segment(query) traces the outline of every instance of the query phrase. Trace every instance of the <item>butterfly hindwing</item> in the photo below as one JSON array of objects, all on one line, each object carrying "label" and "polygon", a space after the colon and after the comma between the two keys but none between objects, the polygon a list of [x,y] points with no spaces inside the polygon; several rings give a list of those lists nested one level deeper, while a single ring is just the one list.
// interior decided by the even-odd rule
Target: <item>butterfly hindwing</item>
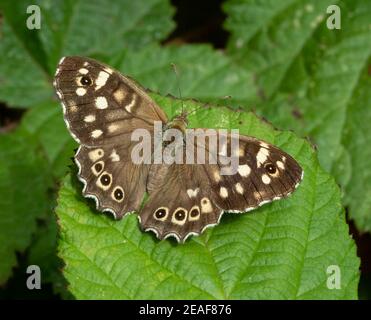
[{"label": "butterfly hindwing", "polygon": [[80,180],[85,184],[82,193],[86,197],[95,199],[98,210],[111,212],[116,218],[120,218],[127,213],[138,210],[146,189],[146,182],[149,166],[132,164],[128,156],[128,149],[118,147],[114,148],[109,146],[101,147],[90,147],[80,146],[75,156],[75,161],[79,169],[78,176]]},{"label": "butterfly hindwing", "polygon": [[[188,236],[201,234],[206,227],[218,224],[222,211],[212,200],[210,187],[205,179],[202,168],[196,165],[174,164],[169,166],[161,165],[157,165],[157,168],[150,168],[156,173],[152,175],[152,182],[157,188],[151,192],[147,202],[140,212],[140,220],[143,231],[153,231],[159,239],[170,237],[175,237],[178,241],[183,242]],[[163,174],[156,174],[157,170]]]},{"label": "butterfly hindwing", "polygon": [[[249,211],[269,202],[283,198],[292,193],[301,181],[303,172],[298,163],[289,155],[271,144],[247,136],[239,136],[238,150],[232,150],[230,144],[231,139],[227,139],[226,146],[221,145],[218,154],[215,152],[205,153],[219,160],[216,164],[192,165],[174,164],[170,166],[158,166],[157,170],[163,174],[153,175],[152,184],[158,186],[149,198],[147,203],[140,213],[141,223],[144,230],[153,230],[160,239],[173,235],[178,241],[184,241],[189,235],[201,233],[208,226],[217,224],[223,212],[227,211],[239,213]],[[233,152],[238,156],[238,165],[234,174],[223,174],[222,169],[226,165],[219,162],[223,152],[227,152],[224,156],[229,155]],[[203,145],[197,144],[195,148],[202,149]],[[196,219],[192,218],[192,214],[198,217]],[[179,209],[184,213],[179,215]]]}]

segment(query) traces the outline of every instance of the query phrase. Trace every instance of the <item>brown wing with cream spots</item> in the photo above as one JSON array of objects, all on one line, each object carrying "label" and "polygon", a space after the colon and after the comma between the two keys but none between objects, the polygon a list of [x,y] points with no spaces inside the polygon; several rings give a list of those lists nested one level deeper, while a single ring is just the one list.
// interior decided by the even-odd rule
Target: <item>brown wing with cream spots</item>
[{"label": "brown wing with cream spots", "polygon": [[78,177],[84,184],[83,192],[84,196],[92,198],[96,201],[98,210],[112,212],[118,219],[127,213],[138,209],[144,195],[149,166],[143,165],[136,165],[131,159],[131,152],[136,142],[131,139],[132,132],[136,129],[145,129],[148,134],[153,135],[153,125],[154,121],[166,122],[166,117],[163,112],[137,84],[107,66],[91,59],[79,57],[65,57],[59,63],[56,74],[54,84],[58,96],[62,104],[65,122],[71,134],[81,145],[75,157],[79,170]]},{"label": "brown wing with cream spots", "polygon": [[[216,149],[209,148],[209,138],[204,139],[205,143],[196,140],[195,147],[195,159],[198,153],[205,153],[205,164],[175,164],[167,166],[161,165],[152,166],[150,171],[148,189],[150,196],[147,203],[140,212],[141,224],[142,228],[147,231],[153,231],[161,239],[172,236],[182,243],[189,235],[202,233],[205,228],[218,223],[223,212],[246,212],[266,203],[286,197],[295,190],[302,178],[303,172],[300,166],[290,155],[268,143],[250,137],[238,136],[238,144],[236,148],[231,148],[231,136],[229,135],[225,142],[218,144]],[[234,171],[228,170],[229,165],[224,160],[234,154],[238,161]]]},{"label": "brown wing with cream spots", "polygon": [[[226,211],[235,212],[244,212],[252,210],[266,203],[283,198],[289,195],[296,189],[303,177],[303,172],[299,164],[288,154],[282,150],[266,142],[250,137],[240,135],[238,147],[235,151],[231,149],[229,136],[226,146],[221,145],[219,151],[227,151],[227,157],[233,153],[238,159],[238,164],[235,169],[230,172],[231,174],[222,174],[223,167],[227,173],[229,165],[223,165],[220,160],[223,157],[219,154],[217,165],[207,165],[203,166],[209,182],[213,191],[213,201],[221,208]],[[215,152],[211,155],[216,157]]]},{"label": "brown wing with cream spots", "polygon": [[146,182],[148,174],[149,166],[145,165],[136,165],[131,162],[130,157],[131,147],[127,148],[123,146],[119,146],[112,149],[111,147],[90,147],[81,146],[78,150],[75,157],[75,161],[79,169],[78,176],[84,185],[82,192],[85,197],[95,199],[97,210],[111,212],[115,218],[120,219],[127,213],[138,210],[146,190]]},{"label": "brown wing with cream spots", "polygon": [[113,70],[107,66],[91,59],[73,56],[62,58],[58,66],[54,83],[57,94],[62,104],[66,124],[75,140],[82,144],[89,146],[112,145],[120,144],[122,140],[136,128],[141,128],[153,131],[153,121],[167,122],[167,118],[164,113],[146,93],[143,89],[130,79]]},{"label": "brown wing with cream spots", "polygon": [[212,191],[209,186],[202,169],[200,165],[174,164],[169,166],[161,165],[153,165],[151,169],[151,174],[152,182],[156,187],[150,194],[149,198],[145,205],[139,213],[140,221],[142,229],[146,231],[153,231],[160,240],[169,237],[175,237],[178,242],[183,242],[188,236],[193,235],[201,234],[206,227],[218,224],[222,211],[211,199]]}]

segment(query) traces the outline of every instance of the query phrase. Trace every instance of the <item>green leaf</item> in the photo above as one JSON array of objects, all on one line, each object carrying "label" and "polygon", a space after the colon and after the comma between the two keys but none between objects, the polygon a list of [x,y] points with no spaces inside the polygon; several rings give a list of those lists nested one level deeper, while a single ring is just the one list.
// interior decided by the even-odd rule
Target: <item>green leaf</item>
[{"label": "green leaf", "polygon": [[[218,226],[207,230],[201,237],[194,237],[184,244],[178,244],[170,240],[158,241],[153,234],[141,232],[135,215],[130,215],[119,221],[114,221],[111,217],[95,212],[92,203],[81,196],[81,186],[74,174],[65,178],[59,193],[57,212],[61,229],[61,238],[59,244],[59,254],[65,264],[64,275],[69,283],[72,294],[79,299],[357,299],[357,292],[359,259],[357,258],[355,244],[348,234],[348,228],[340,202],[340,192],[333,179],[320,168],[314,152],[308,143],[289,132],[276,131],[251,113],[234,112],[227,108],[199,109],[190,119],[191,127],[240,128],[240,133],[251,135],[270,141],[294,156],[304,168],[305,176],[301,185],[290,198],[266,205],[248,214],[225,214]],[[341,271],[341,290],[331,290],[327,288],[327,268],[332,265],[338,265]],[[180,111],[181,102],[153,94],[153,98],[165,109],[169,116]],[[193,102],[185,101],[186,108],[194,109],[197,105]]]},{"label": "green leaf", "polygon": [[[64,299],[68,299],[72,298],[70,293],[67,290],[67,284],[62,274],[63,261],[57,256],[57,250],[58,228],[55,215],[49,214],[43,222],[38,225],[35,235],[29,248],[27,257],[28,265],[38,265],[42,271],[42,275],[41,279],[42,283],[51,283],[56,294],[60,294]],[[55,206],[55,198],[50,203],[50,213]]]},{"label": "green leaf", "polygon": [[67,173],[69,164],[72,164],[71,158],[74,154],[73,150],[77,148],[77,144],[71,139],[63,119],[62,109],[59,102],[45,102],[47,103],[40,104],[28,111],[22,119],[21,125],[21,129],[34,136],[38,141],[42,149],[48,164],[52,173],[54,178],[61,178]]},{"label": "green leaf", "polygon": [[371,156],[371,130],[370,126],[371,118],[371,78],[367,66],[363,71],[360,77],[358,86],[349,105],[347,112],[347,120],[344,129],[344,133],[342,142],[348,151],[352,168],[352,174],[345,190],[345,203],[349,205],[349,211],[350,215],[355,221],[358,229],[371,232],[371,169],[369,164],[369,160]]},{"label": "green leaf", "polygon": [[[98,56],[105,61],[104,57],[111,57],[121,53],[123,49],[132,47],[139,48],[144,47],[151,43],[162,40],[172,31],[174,24],[171,19],[174,11],[167,0],[146,0],[136,1],[126,0],[114,1],[108,5],[105,0],[81,1],[70,0],[66,1],[42,1],[18,0],[15,6],[13,0],[5,0],[0,4],[0,8],[4,15],[4,19],[1,23],[0,62],[0,101],[4,101],[11,106],[20,107],[30,107],[51,98],[54,94],[50,86],[57,63],[62,56],[69,55]],[[27,16],[26,11],[28,5],[38,4],[41,9],[41,30],[27,30],[26,23]]]},{"label": "green leaf", "polygon": [[[254,98],[256,89],[253,80],[252,73],[240,68],[234,61],[220,51],[216,51],[207,45],[193,45],[171,46],[160,47],[156,45],[152,45],[139,51],[128,50],[121,60],[115,63],[116,68],[124,74],[131,76],[141,84],[149,89],[160,92],[162,94],[170,94],[179,97],[179,89],[183,97],[202,99],[204,101],[218,101],[234,105],[238,105],[242,101],[249,101]],[[170,64],[175,64],[176,71],[178,74],[178,83],[176,74]],[[226,96],[232,96],[228,100],[224,100]]]},{"label": "green leaf", "polygon": [[[339,1],[320,0],[316,1],[298,1],[293,0],[264,2],[229,0],[224,7],[229,16],[226,25],[233,34],[227,51],[249,71],[255,73],[259,90],[256,105],[257,110],[280,128],[293,129],[301,135],[310,136],[318,147],[319,159],[324,168],[335,175],[336,179],[348,190],[359,190],[364,188],[364,179],[349,176],[359,168],[353,167],[359,154],[353,156],[351,147],[345,142],[349,123],[353,120],[347,117],[352,117],[353,101],[357,93],[364,85],[365,77],[361,77],[362,71],[368,68],[368,61],[371,55],[371,42],[369,22],[371,18],[371,7],[368,2],[347,0]],[[341,30],[331,30],[326,27],[326,8],[332,4],[337,4],[341,10]],[[371,209],[367,195],[357,202],[357,208],[353,202],[351,215],[356,219],[367,216],[367,220],[371,221]],[[361,150],[369,148],[366,139],[358,139],[356,142]],[[370,230],[371,225],[366,226],[365,221],[356,221],[358,226],[362,226],[363,230]],[[360,108],[364,108],[365,100],[357,100]],[[346,196],[346,200],[349,204],[352,196]]]},{"label": "green leaf", "polygon": [[47,171],[44,165],[43,159],[37,151],[37,145],[32,137],[17,132],[5,135],[0,135],[0,206],[0,284],[4,283],[11,274],[12,267],[16,266],[16,251],[22,251],[27,247],[31,240],[31,235],[36,229],[36,218],[45,217],[47,198],[47,189],[50,183],[47,177]]}]

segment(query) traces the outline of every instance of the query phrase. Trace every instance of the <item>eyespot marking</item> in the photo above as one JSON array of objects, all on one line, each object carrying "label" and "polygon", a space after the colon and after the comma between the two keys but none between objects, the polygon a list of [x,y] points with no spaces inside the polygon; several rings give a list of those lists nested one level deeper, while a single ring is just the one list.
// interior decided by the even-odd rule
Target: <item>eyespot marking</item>
[{"label": "eyespot marking", "polygon": [[190,221],[194,221],[199,220],[200,216],[200,210],[198,206],[194,206],[190,209],[189,214],[188,220]]},{"label": "eyespot marking", "polygon": [[120,203],[124,200],[124,198],[125,194],[123,189],[119,186],[116,186],[113,191],[111,195],[114,200]]},{"label": "eyespot marking", "polygon": [[102,161],[100,161],[96,163],[91,167],[93,168],[91,168],[94,175],[97,176],[103,171],[104,167],[104,162]]},{"label": "eyespot marking", "polygon": [[96,184],[98,187],[104,190],[108,190],[110,187],[112,183],[112,175],[110,174],[106,171],[104,171],[98,178]]},{"label": "eyespot marking", "polygon": [[184,225],[186,221],[187,217],[187,210],[181,207],[178,207],[174,212],[172,216],[171,222],[180,225]]},{"label": "eyespot marking", "polygon": [[155,219],[161,221],[165,221],[167,218],[169,210],[167,207],[160,207],[155,211],[153,215]]}]

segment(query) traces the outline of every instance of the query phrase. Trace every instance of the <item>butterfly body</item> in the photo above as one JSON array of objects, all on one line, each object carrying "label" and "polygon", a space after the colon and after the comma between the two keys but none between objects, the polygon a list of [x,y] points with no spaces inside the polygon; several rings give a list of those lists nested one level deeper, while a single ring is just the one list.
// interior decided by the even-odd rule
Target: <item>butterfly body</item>
[{"label": "butterfly body", "polygon": [[[142,229],[154,232],[159,239],[174,237],[181,242],[191,235],[201,234],[206,227],[218,224],[223,212],[245,212],[256,208],[265,203],[285,197],[292,193],[299,184],[303,176],[303,172],[300,166],[291,156],[269,143],[250,137],[241,135],[236,138],[230,133],[222,137],[216,129],[188,129],[187,113],[183,113],[168,121],[166,114],[146,93],[142,88],[133,81],[107,66],[91,59],[80,57],[66,57],[59,62],[54,84],[63,107],[65,122],[71,134],[80,145],[75,157],[75,161],[79,169],[78,176],[84,185],[82,192],[84,196],[95,199],[98,210],[111,212],[116,218],[120,218],[131,212],[137,212]],[[225,174],[226,162],[230,157],[238,160],[233,172]],[[147,136],[153,143],[143,149],[143,141]],[[150,196],[141,208],[141,204],[146,193]],[[237,147],[233,149],[234,142],[238,142]]]}]

